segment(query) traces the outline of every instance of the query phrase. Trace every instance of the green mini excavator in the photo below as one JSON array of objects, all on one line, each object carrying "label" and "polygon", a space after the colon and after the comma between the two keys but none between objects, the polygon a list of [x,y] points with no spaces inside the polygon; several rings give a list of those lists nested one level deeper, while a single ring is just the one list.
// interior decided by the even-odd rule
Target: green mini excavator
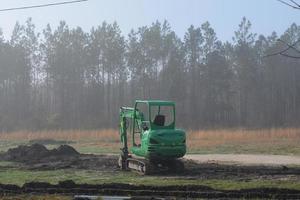
[{"label": "green mini excavator", "polygon": [[184,168],[184,164],[178,159],[185,155],[186,151],[186,136],[183,130],[175,128],[175,103],[170,101],[163,101],[153,100],[145,101],[137,100],[135,103],[134,108],[124,107],[120,107],[120,136],[122,144],[121,153],[118,163],[119,167],[123,170],[134,170],[142,174],[151,174],[163,171],[181,172]]}]

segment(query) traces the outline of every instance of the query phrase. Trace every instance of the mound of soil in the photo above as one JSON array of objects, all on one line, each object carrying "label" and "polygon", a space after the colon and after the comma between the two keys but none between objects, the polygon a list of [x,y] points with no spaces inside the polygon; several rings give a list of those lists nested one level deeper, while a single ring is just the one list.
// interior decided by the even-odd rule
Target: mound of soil
[{"label": "mound of soil", "polygon": [[24,162],[29,162],[34,163],[44,159],[47,158],[47,159],[52,158],[58,158],[64,156],[72,156],[70,157],[78,156],[79,154],[73,147],[66,145],[61,145],[59,148],[55,149],[49,150],[44,146],[40,144],[39,144],[28,145],[30,146],[22,145],[15,148],[10,149],[5,153],[3,155],[4,159],[9,161]]},{"label": "mound of soil", "polygon": [[102,170],[109,171],[113,170],[114,172],[117,168],[117,164],[118,156],[102,155],[93,155],[81,154],[72,147],[68,145],[62,145],[55,149],[49,150],[44,145],[38,144],[31,145],[22,145],[15,148],[10,149],[6,152],[0,155],[0,160],[10,161],[14,162],[18,162],[24,164],[24,167],[28,169],[48,170],[63,169],[70,168],[79,169]]}]

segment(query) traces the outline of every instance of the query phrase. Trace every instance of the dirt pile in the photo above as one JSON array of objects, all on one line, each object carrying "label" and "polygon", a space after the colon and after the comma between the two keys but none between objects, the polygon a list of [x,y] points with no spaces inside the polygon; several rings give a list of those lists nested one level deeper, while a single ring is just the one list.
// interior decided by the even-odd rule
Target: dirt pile
[{"label": "dirt pile", "polygon": [[118,157],[117,156],[101,155],[91,155],[81,154],[77,152],[74,148],[68,145],[62,145],[55,149],[48,150],[44,145],[38,144],[31,145],[22,145],[15,148],[10,149],[6,152],[0,155],[0,160],[10,161],[22,163],[28,169],[50,170],[55,169],[61,169],[70,168],[81,169],[104,170],[114,170],[118,167],[116,166]]},{"label": "dirt pile", "polygon": [[70,156],[72,157],[81,155],[72,147],[67,145],[62,145],[56,149],[49,150],[44,146],[40,144],[34,144],[29,146],[23,145],[19,146],[15,148],[9,149],[5,154],[4,152],[3,156],[5,160],[21,162],[30,162],[34,163],[44,159],[58,158],[66,156]]}]

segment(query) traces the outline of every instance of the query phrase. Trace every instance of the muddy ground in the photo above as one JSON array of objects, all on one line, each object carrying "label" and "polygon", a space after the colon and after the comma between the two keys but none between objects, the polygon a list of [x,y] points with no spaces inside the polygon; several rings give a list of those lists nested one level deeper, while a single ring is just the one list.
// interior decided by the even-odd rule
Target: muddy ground
[{"label": "muddy ground", "polygon": [[[77,185],[71,181],[67,181],[56,185],[52,185],[48,183],[28,183],[21,187],[13,185],[0,185],[0,194],[6,193],[19,194],[33,192],[41,193],[82,194],[98,194],[139,195],[158,195],[187,197],[216,198],[240,198],[244,197],[263,198],[289,198],[300,199],[300,190],[269,189],[265,188],[246,190],[230,191],[215,190],[209,187],[197,186],[174,186],[162,187],[136,186],[123,184],[93,185],[83,184],[85,185]],[[0,160],[5,161],[11,161],[20,163],[21,167],[26,169],[37,170],[77,169],[83,169],[115,172],[119,170],[116,164],[119,156],[113,155],[90,155],[78,153],[73,147],[66,145],[62,145],[56,149],[48,150],[43,144],[34,144],[27,146],[20,146],[16,148],[10,149],[6,152],[0,154]],[[198,163],[191,160],[183,159],[185,166],[185,171],[180,174],[165,174],[161,175],[157,174],[157,176],[172,177],[195,180],[200,179],[215,179],[242,180],[244,181],[256,179],[267,180],[287,180],[300,181],[300,168],[296,167],[278,166],[258,166],[228,165],[213,163]]]},{"label": "muddy ground", "polygon": [[65,181],[55,185],[47,183],[41,183],[37,182],[27,183],[20,187],[13,185],[4,185],[0,184],[0,191],[4,194],[26,194],[30,193],[39,194],[54,194],[75,195],[73,194],[82,195],[80,194],[89,195],[99,195],[103,194],[108,195],[113,195],[147,197],[147,199],[155,199],[153,197],[157,197],[161,196],[166,197],[201,198],[212,198],[216,199],[219,198],[223,199],[244,198],[259,198],[268,199],[272,198],[283,199],[300,199],[300,190],[278,189],[270,189],[264,188],[256,189],[234,190],[216,190],[209,187],[203,186],[137,186],[126,184],[106,184],[98,185],[80,184],[76,184],[72,181]]}]

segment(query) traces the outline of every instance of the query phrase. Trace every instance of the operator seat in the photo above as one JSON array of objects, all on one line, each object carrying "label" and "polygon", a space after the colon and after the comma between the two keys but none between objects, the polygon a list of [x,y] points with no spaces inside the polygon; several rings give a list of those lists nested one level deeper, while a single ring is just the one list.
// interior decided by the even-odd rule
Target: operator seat
[{"label": "operator seat", "polygon": [[153,123],[158,126],[164,126],[165,122],[165,116],[163,115],[156,115],[156,116]]}]

